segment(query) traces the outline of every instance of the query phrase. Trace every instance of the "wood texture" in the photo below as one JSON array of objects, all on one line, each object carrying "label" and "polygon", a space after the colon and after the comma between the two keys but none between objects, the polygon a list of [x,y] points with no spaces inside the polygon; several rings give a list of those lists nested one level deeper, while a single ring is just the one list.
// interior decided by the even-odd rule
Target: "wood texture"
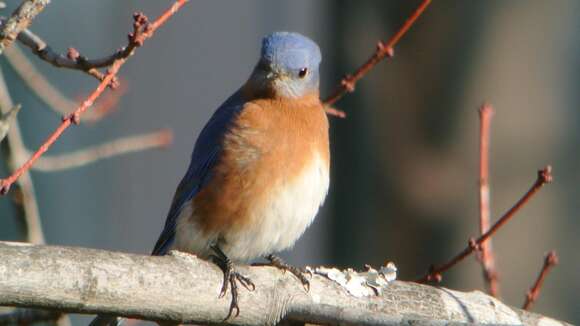
[{"label": "wood texture", "polygon": [[[227,314],[230,297],[217,299],[223,275],[217,266],[192,256],[180,253],[159,257],[155,257],[82,248],[47,246],[0,242],[0,305],[51,309],[79,313],[105,313],[151,320],[204,324],[219,324]],[[234,325],[272,325],[283,320],[335,325],[452,324],[553,325],[565,325],[566,323],[510,307],[480,291],[462,292],[408,282],[397,281],[383,289],[383,295],[360,298],[352,297],[336,283],[320,275],[313,275],[310,292],[306,293],[300,283],[294,276],[271,267],[240,267],[239,271],[252,278],[257,287],[255,291],[240,290],[240,316],[224,323]]]}]

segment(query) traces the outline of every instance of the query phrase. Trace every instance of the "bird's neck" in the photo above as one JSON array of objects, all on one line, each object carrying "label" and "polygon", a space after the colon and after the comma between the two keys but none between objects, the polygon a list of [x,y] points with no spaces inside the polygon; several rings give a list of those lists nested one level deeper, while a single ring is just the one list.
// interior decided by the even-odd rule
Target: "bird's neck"
[{"label": "bird's neck", "polygon": [[320,101],[319,91],[317,88],[310,91],[299,98],[284,96],[278,93],[274,89],[267,87],[259,87],[251,78],[243,85],[240,91],[244,99],[248,100],[261,99],[284,100],[291,101],[295,100],[306,101],[310,102],[311,101],[316,102]]}]

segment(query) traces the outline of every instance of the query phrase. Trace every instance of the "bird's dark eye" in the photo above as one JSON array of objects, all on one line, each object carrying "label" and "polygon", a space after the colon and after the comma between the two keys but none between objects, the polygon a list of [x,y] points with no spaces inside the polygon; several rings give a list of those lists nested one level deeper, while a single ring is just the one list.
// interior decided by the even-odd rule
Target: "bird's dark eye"
[{"label": "bird's dark eye", "polygon": [[307,68],[304,68],[300,69],[298,74],[299,78],[304,78],[308,74],[308,70]]}]

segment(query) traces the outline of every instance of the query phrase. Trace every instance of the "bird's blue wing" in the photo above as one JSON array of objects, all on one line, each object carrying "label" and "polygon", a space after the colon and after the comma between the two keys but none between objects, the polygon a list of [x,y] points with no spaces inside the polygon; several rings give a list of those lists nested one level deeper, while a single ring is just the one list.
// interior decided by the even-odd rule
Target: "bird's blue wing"
[{"label": "bird's blue wing", "polygon": [[164,228],[154,248],[152,255],[165,255],[173,243],[175,236],[175,229],[178,218],[182,209],[202,188],[207,182],[211,176],[212,170],[221,154],[223,137],[231,125],[238,113],[242,110],[244,102],[240,91],[238,91],[219,107],[202,130],[197,140],[191,157],[191,161],[187,172],[181,181],[175,193],[171,207],[166,219]]}]

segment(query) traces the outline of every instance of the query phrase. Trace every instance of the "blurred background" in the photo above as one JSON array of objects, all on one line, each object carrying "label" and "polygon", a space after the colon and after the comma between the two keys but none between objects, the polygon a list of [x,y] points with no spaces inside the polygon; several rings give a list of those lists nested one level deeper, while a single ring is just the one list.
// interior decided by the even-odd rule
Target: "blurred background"
[{"label": "blurred background", "polygon": [[[468,238],[478,233],[478,108],[485,100],[494,105],[491,144],[491,207],[494,220],[512,206],[533,183],[538,169],[551,163],[555,179],[493,238],[501,282],[501,298],[508,304],[521,307],[526,292],[538,274],[546,252],[555,248],[560,256],[560,265],[549,275],[533,311],[574,323],[580,323],[580,236],[580,188],[580,127],[580,1],[464,1],[436,0],[395,49],[395,59],[380,64],[357,85],[356,91],[335,104],[349,115],[346,120],[331,118],[332,172],[330,194],[321,213],[294,248],[283,255],[292,265],[332,265],[361,268],[366,263],[378,266],[388,260],[396,262],[401,280],[412,280],[422,275],[430,264],[443,262],[464,247]],[[170,21],[123,67],[119,76],[127,88],[114,113],[97,123],[70,128],[47,154],[65,153],[125,136],[171,127],[175,137],[171,147],[120,156],[71,170],[55,173],[33,172],[42,224],[48,244],[86,247],[149,254],[161,230],[175,188],[186,169],[194,141],[213,110],[245,81],[257,59],[262,35],[278,30],[298,31],[318,41],[323,53],[321,95],[329,94],[344,73],[351,72],[373,52],[377,41],[389,38],[420,1],[219,1],[192,1]],[[89,58],[107,55],[126,43],[133,11],[143,11],[152,19],[168,7],[171,1],[85,1],[63,0],[52,2],[30,27],[60,53],[72,45]],[[51,111],[28,88],[3,56],[0,65],[14,101],[23,105],[18,117],[26,147],[35,150],[60,121],[60,116]],[[96,86],[96,81],[82,73],[54,68],[32,56],[26,48],[26,55],[50,82],[70,98],[79,100]],[[483,288],[481,269],[472,256],[444,276],[443,286],[465,291]],[[16,241],[24,239],[9,196],[0,198],[0,239]],[[9,1],[2,15],[11,12],[19,1]],[[0,162],[2,177],[8,173],[4,157]],[[89,319],[75,316],[73,323],[81,325]]]}]

